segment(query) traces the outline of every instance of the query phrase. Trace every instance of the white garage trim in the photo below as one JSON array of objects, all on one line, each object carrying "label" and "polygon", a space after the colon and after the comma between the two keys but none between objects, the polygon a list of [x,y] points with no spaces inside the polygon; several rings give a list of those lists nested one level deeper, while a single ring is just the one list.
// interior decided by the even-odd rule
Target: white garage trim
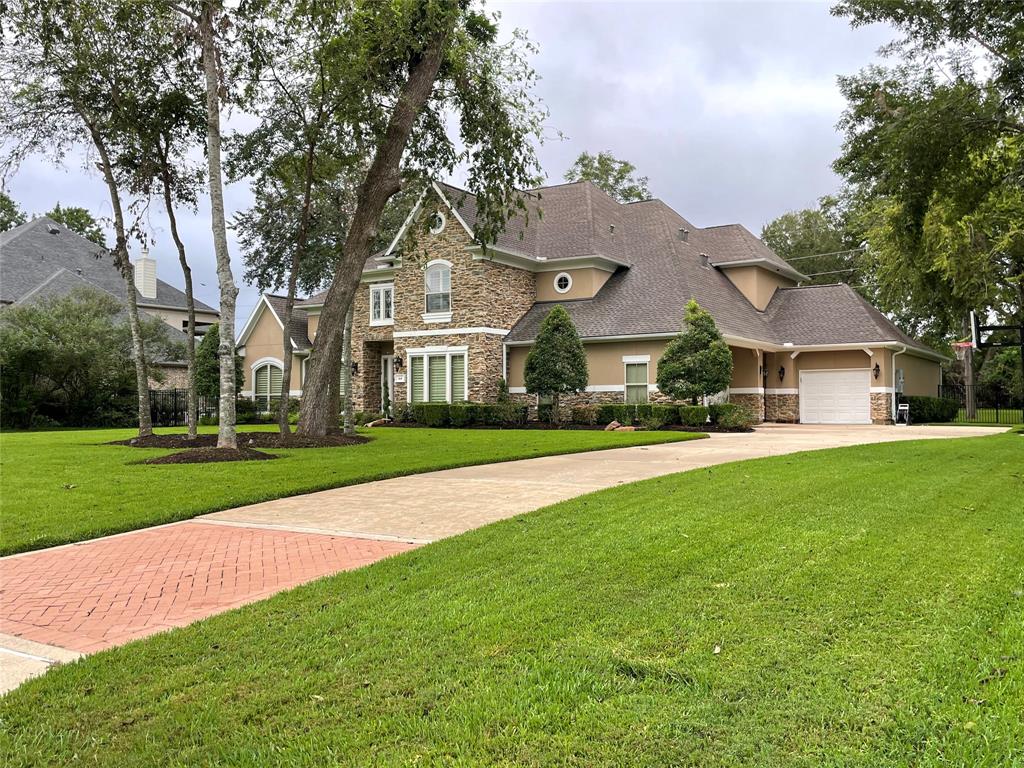
[{"label": "white garage trim", "polygon": [[836,424],[871,424],[870,389],[871,369],[846,368],[842,369],[823,369],[801,370],[799,376],[799,406],[801,423]]}]

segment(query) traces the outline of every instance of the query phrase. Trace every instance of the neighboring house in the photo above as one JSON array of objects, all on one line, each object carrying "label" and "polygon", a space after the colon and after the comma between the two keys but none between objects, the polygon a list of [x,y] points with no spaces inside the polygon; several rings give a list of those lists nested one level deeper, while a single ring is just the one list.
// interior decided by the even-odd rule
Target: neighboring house
[{"label": "neighboring house", "polygon": [[[66,295],[76,288],[87,287],[110,294],[122,304],[126,304],[124,282],[109,250],[92,242],[50,218],[40,217],[0,234],[0,305],[31,303],[47,297]],[[173,329],[172,337],[184,342],[187,319],[185,293],[156,277],[156,261],[143,250],[143,255],[134,262],[136,297],[139,309],[162,320]],[[186,387],[186,370],[184,361],[168,360],[157,363],[165,375],[161,387]],[[218,311],[196,299],[197,335],[201,335],[210,324],[218,321]]]},{"label": "neighboring house", "polygon": [[[692,297],[711,313],[733,352],[734,374],[728,397],[751,407],[763,420],[814,423],[879,423],[892,420],[897,393],[937,395],[942,356],[902,332],[847,285],[799,286],[803,276],[740,225],[697,228],[658,199],[621,205],[591,182],[580,182],[533,190],[529,217],[512,220],[499,240],[485,250],[474,242],[475,202],[472,195],[447,185],[434,184],[385,252],[368,259],[355,303],[353,342],[353,396],[356,409],[380,411],[384,382],[393,402],[495,400],[504,378],[513,397],[536,401],[524,393],[524,362],[544,317],[556,303],[566,307],[585,345],[589,368],[588,390],[564,403],[665,401],[655,384],[657,363],[667,343],[682,327],[685,304]],[[265,296],[238,338],[245,357],[246,393],[264,397],[280,383],[282,298]],[[290,335],[295,357],[290,392],[298,397],[323,300],[323,294],[298,302]]]}]

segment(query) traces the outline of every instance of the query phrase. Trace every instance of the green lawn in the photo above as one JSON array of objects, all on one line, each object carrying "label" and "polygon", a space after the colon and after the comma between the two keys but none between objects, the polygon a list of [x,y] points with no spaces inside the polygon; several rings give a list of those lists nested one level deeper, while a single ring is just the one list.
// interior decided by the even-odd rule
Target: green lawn
[{"label": "green lawn", "polygon": [[875,445],[749,461],[616,487],[452,538],[354,572],[330,577],[257,604],[52,671],[0,700],[0,762],[6,765],[213,766],[431,765],[970,766],[1024,765],[1024,437],[1002,436]]},{"label": "green lawn", "polygon": [[[343,448],[271,450],[282,458],[273,461],[187,465],[139,465],[132,462],[174,451],[106,445],[102,443],[133,436],[132,430],[97,430],[8,433],[0,435],[0,556],[193,517],[204,513],[285,496],[385,478],[459,466],[701,437],[695,433],[669,432],[612,433],[596,431],[376,429],[364,431],[374,439],[368,444]],[[275,427],[244,427],[249,431]]]}]

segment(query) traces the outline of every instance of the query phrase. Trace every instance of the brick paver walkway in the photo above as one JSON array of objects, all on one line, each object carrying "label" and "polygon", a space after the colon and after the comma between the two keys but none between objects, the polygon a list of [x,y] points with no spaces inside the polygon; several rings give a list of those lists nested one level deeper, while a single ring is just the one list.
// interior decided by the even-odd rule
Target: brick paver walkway
[{"label": "brick paver walkway", "polygon": [[416,546],[408,543],[194,522],[186,522],[0,560],[0,633],[83,652],[94,652],[223,611],[331,573],[356,568]]}]

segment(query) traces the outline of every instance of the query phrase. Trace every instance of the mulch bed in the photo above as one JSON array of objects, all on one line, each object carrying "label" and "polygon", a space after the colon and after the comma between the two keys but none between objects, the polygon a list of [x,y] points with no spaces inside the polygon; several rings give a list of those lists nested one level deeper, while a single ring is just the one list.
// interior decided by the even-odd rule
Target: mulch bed
[{"label": "mulch bed", "polygon": [[[294,434],[282,435],[277,432],[238,432],[237,443],[241,449],[264,448],[305,448],[338,447],[362,444],[368,442],[369,438],[357,435],[347,436],[339,432],[330,433],[323,437],[315,437]],[[113,441],[107,444],[146,448],[187,449],[193,451],[216,447],[217,434],[201,434],[191,441],[184,433],[155,435],[143,438],[136,437],[125,440]],[[175,463],[164,461],[152,460],[146,463]],[[241,460],[239,459],[217,459],[221,460]]]},{"label": "mulch bed", "polygon": [[205,448],[195,448],[163,456],[150,458],[136,463],[153,465],[170,464],[182,464],[205,463],[264,460],[269,460],[279,458],[277,456],[248,448],[234,449],[207,447]]}]

